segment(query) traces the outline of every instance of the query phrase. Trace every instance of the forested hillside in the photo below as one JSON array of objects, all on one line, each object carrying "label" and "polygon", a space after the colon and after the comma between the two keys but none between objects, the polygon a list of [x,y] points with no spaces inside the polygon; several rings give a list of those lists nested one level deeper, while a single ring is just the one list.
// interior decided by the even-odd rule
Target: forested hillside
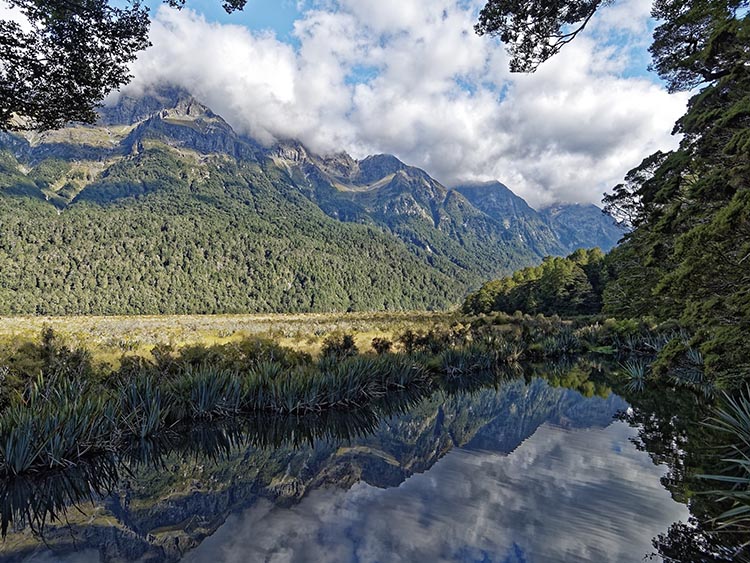
[{"label": "forested hillside", "polygon": [[594,314],[600,312],[603,286],[603,276],[604,254],[598,249],[585,250],[581,249],[566,257],[547,257],[539,266],[524,268],[507,277],[485,283],[478,291],[469,295],[462,306],[463,312],[471,314],[488,313],[498,311],[511,314],[519,310],[530,314],[561,315],[565,316]]},{"label": "forested hillside", "polygon": [[[690,101],[687,113],[677,122],[675,131],[684,135],[679,149],[668,153],[656,153],[645,159],[607,199],[609,209],[627,219],[635,228],[622,246],[618,247],[609,259],[615,277],[605,290],[604,311],[621,316],[655,315],[659,318],[675,318],[695,333],[709,370],[726,374],[736,380],[750,376],[750,260],[750,72],[748,46],[750,42],[750,15],[740,9],[741,2],[696,2],[662,30],[653,47],[658,69],[674,89],[708,82]],[[700,29],[697,52],[685,57],[679,34],[689,29]]]},{"label": "forested hillside", "polygon": [[[466,292],[488,278],[539,262],[545,254],[570,251],[563,243],[552,242],[550,248],[530,244],[537,231],[525,227],[526,238],[517,236],[523,217],[513,212],[496,217],[475,206],[459,192],[445,187],[422,171],[386,154],[357,161],[345,154],[319,157],[292,140],[267,148],[237,134],[224,120],[183,91],[169,88],[137,98],[122,97],[118,104],[103,109],[97,126],[76,125],[57,131],[0,136],[0,314],[126,314],[437,309],[459,303]],[[551,241],[558,235],[540,219],[531,225]],[[612,218],[599,214],[604,229],[613,228]]]},{"label": "forested hillside", "polygon": [[[697,1],[687,2],[654,2],[653,16],[663,22],[656,28],[652,47],[653,67],[672,91],[696,89],[685,115],[676,123],[675,132],[683,136],[678,150],[650,155],[605,197],[606,209],[633,229],[604,261],[603,313],[622,318],[649,318],[659,321],[676,321],[693,336],[690,345],[699,350],[707,373],[726,379],[726,385],[735,385],[750,375],[750,175],[750,17],[747,0]],[[547,12],[534,12],[536,6],[526,7],[538,16],[533,33],[526,32],[528,13],[517,4],[506,12],[496,8],[503,2],[491,1],[483,11],[478,30],[502,35],[512,57],[511,67],[529,71],[558,51],[533,49],[536,41],[544,42],[560,23],[553,17],[570,3],[563,2]],[[480,311],[492,306],[483,297],[516,282],[512,278],[489,284],[467,302],[466,309]],[[676,340],[661,353],[665,365],[679,365],[687,352],[686,343]],[[517,293],[519,289],[501,289],[500,295]],[[520,303],[530,310],[540,310],[536,304]],[[585,7],[593,13],[600,4]],[[543,28],[541,22],[552,23],[552,27]]]}]

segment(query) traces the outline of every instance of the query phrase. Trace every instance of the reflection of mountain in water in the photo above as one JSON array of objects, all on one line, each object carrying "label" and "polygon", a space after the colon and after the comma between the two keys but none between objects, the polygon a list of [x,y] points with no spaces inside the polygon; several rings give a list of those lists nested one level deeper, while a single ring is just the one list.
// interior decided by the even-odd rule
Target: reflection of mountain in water
[{"label": "reflection of mountain in water", "polygon": [[[608,425],[615,413],[627,405],[617,397],[587,399],[572,390],[551,387],[538,378],[527,385],[518,380],[507,383],[497,390],[487,389],[468,394],[445,397],[439,394],[421,402],[407,413],[383,420],[371,434],[346,440],[318,440],[312,445],[259,448],[234,447],[225,455],[211,459],[200,455],[168,454],[159,468],[135,468],[132,477],[126,477],[115,495],[108,497],[95,507],[84,507],[85,515],[69,510],[70,526],[47,526],[44,540],[58,552],[98,547],[103,560],[123,560],[174,561],[215,531],[231,513],[251,505],[261,497],[283,506],[295,504],[308,492],[321,487],[334,486],[347,489],[360,480],[381,488],[397,486],[412,474],[426,471],[456,445],[508,454],[545,423],[576,427],[602,427]],[[32,550],[28,531],[9,535],[0,552],[18,561]]]}]

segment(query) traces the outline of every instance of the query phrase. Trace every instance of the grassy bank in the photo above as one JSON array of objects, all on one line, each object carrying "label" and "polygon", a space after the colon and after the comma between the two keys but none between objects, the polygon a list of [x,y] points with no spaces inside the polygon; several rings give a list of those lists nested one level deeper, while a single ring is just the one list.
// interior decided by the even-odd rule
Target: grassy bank
[{"label": "grassy bank", "polygon": [[459,318],[461,314],[448,312],[417,312],[394,312],[233,315],[114,316],[99,317],[87,316],[53,317],[35,316],[0,317],[0,350],[7,350],[24,342],[37,341],[43,328],[49,327],[72,347],[85,347],[96,361],[108,363],[116,369],[123,354],[149,357],[154,346],[167,345],[176,349],[196,345],[210,346],[238,342],[251,337],[268,338],[282,346],[301,351],[317,356],[326,338],[332,334],[347,333],[352,335],[359,349],[368,350],[374,338],[394,339],[405,331],[445,330]]},{"label": "grassy bank", "polygon": [[[355,316],[339,318],[317,316],[252,319],[253,326],[244,319],[194,319],[192,326],[186,318],[172,330],[188,332],[202,343],[175,345],[165,330],[172,318],[57,320],[58,333],[47,324],[40,335],[11,337],[0,352],[0,474],[15,475],[75,464],[84,457],[119,450],[127,441],[148,439],[185,422],[253,415],[258,413],[299,414],[364,408],[402,391],[419,395],[473,385],[477,376],[494,378],[503,369],[524,359],[555,357],[580,351],[582,342],[562,321],[499,318],[481,319],[472,326],[453,321],[449,316],[414,315],[389,316]],[[95,345],[106,346],[108,338],[142,338],[147,334],[148,354],[141,355],[138,348],[120,352],[115,363],[102,362],[92,351]],[[205,326],[215,330],[216,322],[235,322],[235,327],[256,328],[254,336],[238,330],[218,342],[205,338]],[[303,346],[289,347],[269,337],[283,324]],[[315,338],[316,357],[303,350]],[[31,330],[44,319],[31,319],[25,330]],[[344,333],[341,328],[360,328],[360,332]],[[118,327],[123,333],[111,335],[112,326]],[[73,339],[66,328],[78,331]]]},{"label": "grassy bank", "polygon": [[[674,333],[650,334],[639,324],[593,323],[548,317],[499,314],[459,319],[448,314],[419,313],[408,315],[320,315],[252,317],[155,317],[86,319],[15,319],[5,326],[12,331],[0,351],[0,474],[16,475],[74,464],[90,455],[119,450],[127,441],[153,438],[175,426],[196,421],[256,415],[260,413],[299,414],[364,408],[402,392],[424,396],[440,389],[449,391],[473,386],[478,381],[500,377],[509,370],[519,370],[520,362],[545,362],[590,352],[616,358],[616,353],[644,355],[665,346],[675,338]],[[661,379],[633,362],[623,364],[623,377],[640,390]],[[681,384],[701,385],[699,365],[685,368]],[[590,382],[579,382],[585,393],[596,392]],[[112,346],[125,339],[134,346]],[[284,346],[285,339],[291,339],[296,346]],[[32,332],[42,325],[41,336]]]}]

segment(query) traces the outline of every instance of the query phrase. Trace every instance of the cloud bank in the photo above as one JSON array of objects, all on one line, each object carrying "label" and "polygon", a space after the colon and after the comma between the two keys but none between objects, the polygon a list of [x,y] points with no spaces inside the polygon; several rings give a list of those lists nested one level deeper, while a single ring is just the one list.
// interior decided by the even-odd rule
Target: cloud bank
[{"label": "cloud bank", "polygon": [[620,181],[626,172],[654,150],[673,147],[677,141],[669,135],[675,120],[685,111],[686,95],[669,95],[664,88],[641,72],[647,63],[644,47],[649,41],[648,0],[623,0],[597,17],[588,31],[532,75],[510,75],[503,47],[491,38],[475,36],[473,28],[482,0],[330,0],[310,3],[294,25],[295,46],[279,40],[272,32],[258,33],[241,26],[212,23],[190,10],[159,9],[151,27],[152,45],[133,66],[134,81],[126,92],[168,82],[185,87],[230,122],[236,129],[268,144],[279,138],[297,138],[318,153],[346,151],[357,157],[385,151],[424,169],[447,185],[466,180],[500,179],[536,207],[558,201],[599,203],[602,193]]}]

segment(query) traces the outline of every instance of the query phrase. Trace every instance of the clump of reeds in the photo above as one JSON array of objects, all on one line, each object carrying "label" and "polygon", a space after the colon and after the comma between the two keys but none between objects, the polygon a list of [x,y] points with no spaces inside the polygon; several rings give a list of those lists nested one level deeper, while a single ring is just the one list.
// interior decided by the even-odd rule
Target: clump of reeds
[{"label": "clump of reeds", "polygon": [[750,528],[750,388],[746,388],[744,392],[735,397],[725,395],[721,406],[716,408],[712,417],[705,424],[718,431],[726,437],[726,454],[722,462],[724,467],[722,474],[700,475],[699,477],[720,483],[723,489],[711,492],[721,501],[728,501],[732,503],[732,507],[720,515],[716,520],[720,527],[732,527],[741,529],[746,533]]},{"label": "clump of reeds", "polygon": [[641,359],[637,358],[628,360],[619,365],[627,379],[625,386],[628,391],[641,393],[646,387],[649,364]]},{"label": "clump of reeds", "polygon": [[319,362],[317,368],[306,367],[278,373],[267,368],[252,370],[243,381],[243,403],[248,410],[267,410],[284,413],[301,412],[319,412],[324,410],[357,407],[381,398],[389,391],[427,383],[428,379],[426,372],[415,364],[398,356],[385,355],[377,357],[353,357],[342,359],[327,357]]},{"label": "clump of reeds", "polygon": [[460,377],[466,375],[470,375],[479,372],[492,370],[497,364],[497,356],[490,350],[483,346],[475,345],[471,345],[460,348],[449,348],[440,353],[437,357],[434,363],[443,374],[450,378]]},{"label": "clump of reeds", "polygon": [[409,398],[426,394],[443,385],[447,390],[477,383],[477,374],[493,373],[520,358],[523,353],[518,341],[499,337],[473,341],[468,328],[461,325],[442,332],[406,333],[400,344],[413,351],[393,353],[381,342],[377,355],[360,355],[351,336],[344,334],[329,338],[321,358],[315,363],[308,356],[287,354],[279,347],[264,341],[251,341],[232,346],[206,348],[194,346],[179,352],[166,345],[153,350],[154,360],[123,361],[121,369],[113,374],[94,374],[85,354],[74,354],[47,333],[41,350],[46,354],[41,373],[49,374],[25,385],[23,393],[0,413],[0,475],[12,476],[70,466],[86,458],[106,451],[141,452],[143,459],[153,459],[179,425],[262,413],[303,415],[357,409],[383,403],[395,395]]},{"label": "clump of reeds", "polygon": [[196,368],[188,367],[170,381],[167,386],[170,414],[170,418],[176,421],[187,419],[197,420],[208,419],[236,414],[241,412],[242,384],[238,375],[232,371],[215,368],[205,364]]},{"label": "clump of reeds", "polygon": [[34,469],[70,466],[89,453],[102,451],[111,447],[116,428],[116,404],[107,393],[93,393],[84,385],[65,379],[49,384],[40,377],[30,388],[23,399],[9,406],[0,416],[0,473],[7,475],[18,475]]},{"label": "clump of reeds", "polygon": [[120,419],[125,432],[139,439],[144,439],[154,436],[160,432],[166,423],[169,410],[160,387],[155,382],[151,375],[125,383],[121,388],[119,410],[122,414]]}]

